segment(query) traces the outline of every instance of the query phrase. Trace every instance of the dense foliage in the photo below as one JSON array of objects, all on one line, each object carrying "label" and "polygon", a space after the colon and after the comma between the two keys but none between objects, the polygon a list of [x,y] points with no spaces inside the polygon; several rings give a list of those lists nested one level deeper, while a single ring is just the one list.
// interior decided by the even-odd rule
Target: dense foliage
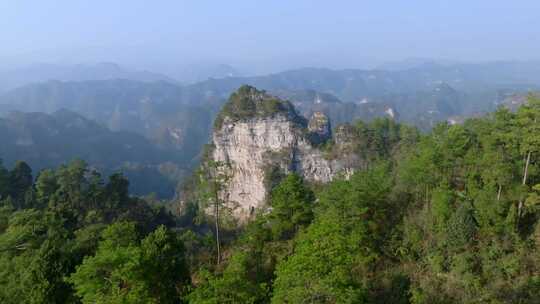
[{"label": "dense foliage", "polygon": [[462,125],[439,124],[430,134],[423,135],[411,128],[383,120],[346,126],[347,132],[354,140],[349,148],[366,160],[366,166],[347,180],[337,180],[323,187],[317,186],[315,195],[294,175],[287,176],[273,191],[270,200],[271,212],[260,215],[244,229],[239,239],[226,245],[228,259],[219,266],[208,265],[195,272],[194,289],[188,298],[194,303],[535,303],[540,295],[540,229],[538,224],[540,197],[540,173],[538,165],[540,101],[531,97],[529,104],[512,113],[504,108],[486,117],[468,120]]},{"label": "dense foliage", "polygon": [[128,196],[128,181],[119,174],[111,175],[106,184],[97,171],[90,170],[83,161],[75,161],[58,169],[41,171],[34,182],[30,168],[25,162],[18,162],[11,171],[0,166],[0,286],[0,303],[77,303],[79,295],[84,303],[124,303],[129,299],[138,298],[128,303],[167,303],[163,298],[174,303],[179,299],[189,281],[182,243],[174,233],[164,227],[173,225],[172,217],[162,208],[149,206],[145,201]]},{"label": "dense foliage", "polygon": [[[1,303],[376,303],[536,303],[540,294],[540,122],[540,100],[532,98],[515,113],[503,108],[484,118],[471,119],[460,125],[439,124],[430,134],[419,134],[415,129],[383,119],[347,126],[347,133],[356,139],[348,148],[365,160],[365,165],[347,179],[339,178],[326,185],[310,185],[293,173],[282,178],[271,191],[268,209],[240,228],[220,228],[219,216],[204,208],[219,206],[214,184],[201,198],[214,205],[198,205],[194,194],[174,230],[167,229],[171,219],[165,212],[127,194],[127,181],[119,175],[112,175],[107,183],[79,161],[53,171],[42,171],[34,182],[29,166],[21,162],[10,170],[0,168],[0,286]],[[224,236],[215,238],[217,230]]]}]

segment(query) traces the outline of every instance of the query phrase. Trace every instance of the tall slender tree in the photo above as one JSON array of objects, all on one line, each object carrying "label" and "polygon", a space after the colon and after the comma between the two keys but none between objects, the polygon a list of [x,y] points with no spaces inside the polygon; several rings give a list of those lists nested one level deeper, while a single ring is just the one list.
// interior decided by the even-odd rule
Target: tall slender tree
[{"label": "tall slender tree", "polygon": [[203,202],[206,208],[210,208],[213,210],[216,245],[217,255],[216,262],[219,266],[221,262],[220,229],[220,220],[222,209],[227,208],[228,199],[223,191],[223,190],[228,183],[231,177],[230,174],[229,165],[224,162],[211,160],[206,163],[203,169],[200,170],[201,196]]},{"label": "tall slender tree", "polygon": [[[524,187],[527,185],[530,163],[534,153],[540,152],[540,98],[530,95],[528,99],[528,103],[520,108],[518,112],[518,123],[521,133],[521,151],[524,156],[525,162],[523,170],[522,183]],[[524,201],[524,197],[521,197],[518,206],[518,218],[521,217]]]}]

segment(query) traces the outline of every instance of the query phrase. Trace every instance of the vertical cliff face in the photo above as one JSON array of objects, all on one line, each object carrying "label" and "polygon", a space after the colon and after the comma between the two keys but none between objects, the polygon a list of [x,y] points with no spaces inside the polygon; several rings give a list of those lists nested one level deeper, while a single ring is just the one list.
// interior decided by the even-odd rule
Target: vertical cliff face
[{"label": "vertical cliff face", "polygon": [[264,206],[268,193],[272,170],[287,173],[293,171],[299,173],[308,181],[325,183],[330,181],[339,173],[348,173],[355,164],[339,159],[326,159],[323,151],[312,140],[315,134],[319,141],[329,140],[330,132],[328,119],[318,112],[315,123],[312,119],[308,130],[306,121],[296,113],[290,104],[251,87],[242,87],[238,92],[234,93],[222,112],[218,117],[212,139],[214,148],[212,154],[213,160],[225,164],[230,177],[222,193],[231,206],[236,206],[234,213],[239,219],[249,217],[255,210]]},{"label": "vertical cliff face", "polygon": [[230,173],[230,179],[226,187],[227,197],[231,204],[237,204],[236,214],[242,217],[248,216],[254,208],[260,207],[265,200],[267,194],[266,185],[267,172],[271,166],[276,166],[280,169],[285,171],[289,170],[288,159],[292,159],[300,137],[298,126],[282,115],[269,118],[259,118],[238,122],[226,122],[221,129],[216,131],[213,135],[214,152],[213,157],[215,161],[220,161],[226,164]]}]

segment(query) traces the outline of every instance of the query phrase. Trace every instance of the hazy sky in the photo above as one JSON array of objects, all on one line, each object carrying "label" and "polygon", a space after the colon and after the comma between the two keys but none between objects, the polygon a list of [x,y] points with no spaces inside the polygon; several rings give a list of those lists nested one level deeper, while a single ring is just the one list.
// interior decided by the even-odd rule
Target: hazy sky
[{"label": "hazy sky", "polygon": [[62,62],[69,63],[111,61],[143,68],[150,68],[203,62],[226,63],[254,70],[303,66],[360,67],[413,57],[439,58],[469,61],[492,60],[527,60],[540,58],[540,0],[455,0],[451,1],[379,0],[366,1],[268,0],[212,0],[171,1],[161,0],[0,0],[0,65],[40,62]]}]

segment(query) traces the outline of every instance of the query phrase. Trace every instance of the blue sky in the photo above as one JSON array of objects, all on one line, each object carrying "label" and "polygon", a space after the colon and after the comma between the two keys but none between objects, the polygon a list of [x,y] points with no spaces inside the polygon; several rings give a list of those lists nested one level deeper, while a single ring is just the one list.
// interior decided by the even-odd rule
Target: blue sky
[{"label": "blue sky", "polygon": [[540,1],[524,0],[509,1],[491,0],[418,1],[414,0],[333,1],[303,0],[237,0],[169,0],[144,1],[140,0],[0,0],[0,64],[27,62],[80,62],[111,61],[148,68],[172,64],[207,62],[226,63],[243,66],[258,66],[262,68],[298,66],[359,67],[413,57],[438,58],[467,61],[540,59]]}]

